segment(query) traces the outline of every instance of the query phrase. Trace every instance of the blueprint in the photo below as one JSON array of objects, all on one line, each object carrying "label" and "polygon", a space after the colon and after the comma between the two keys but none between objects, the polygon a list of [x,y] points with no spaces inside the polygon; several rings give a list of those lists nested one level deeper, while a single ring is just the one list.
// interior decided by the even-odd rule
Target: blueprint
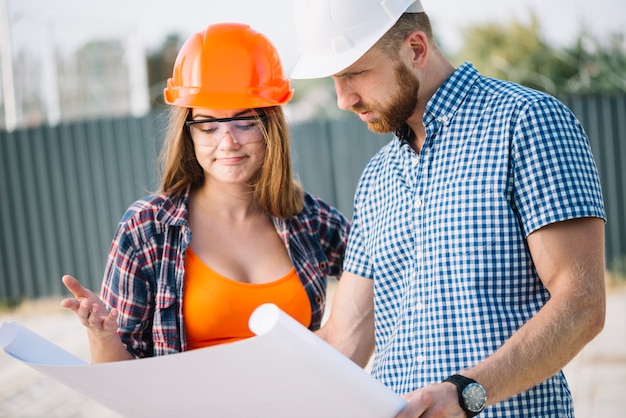
[{"label": "blueprint", "polygon": [[376,418],[395,417],[407,402],[274,305],[267,304],[259,307],[250,317],[249,326],[256,336],[246,340],[169,355],[142,359],[92,365],[87,363],[16,322],[4,322],[0,328],[0,346],[9,356],[91,398],[124,417],[214,417],[321,418],[345,417]]}]

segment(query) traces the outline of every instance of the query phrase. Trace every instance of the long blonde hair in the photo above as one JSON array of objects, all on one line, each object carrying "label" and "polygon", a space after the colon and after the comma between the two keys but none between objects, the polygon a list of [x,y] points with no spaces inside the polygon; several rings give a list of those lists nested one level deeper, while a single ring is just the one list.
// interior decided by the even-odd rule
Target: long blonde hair
[{"label": "long blonde hair", "polygon": [[[283,218],[289,218],[300,212],[303,207],[303,194],[301,186],[293,177],[291,162],[289,129],[281,106],[259,109],[268,116],[263,123],[263,134],[266,147],[265,159],[257,175],[253,177],[252,183],[254,198],[267,215]],[[204,184],[204,172],[196,158],[193,143],[188,129],[185,124],[190,112],[189,108],[171,106],[165,138],[158,160],[162,175],[161,180],[160,193],[168,194],[177,197],[183,194],[188,186],[198,186]]]}]

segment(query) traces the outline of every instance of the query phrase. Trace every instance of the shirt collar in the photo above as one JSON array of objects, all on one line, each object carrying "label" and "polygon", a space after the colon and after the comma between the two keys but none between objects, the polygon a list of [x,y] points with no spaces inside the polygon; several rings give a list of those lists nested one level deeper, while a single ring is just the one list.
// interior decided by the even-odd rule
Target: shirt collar
[{"label": "shirt collar", "polygon": [[408,125],[405,122],[399,129],[394,132],[394,134],[400,141],[401,142],[405,142],[409,140],[412,132]]},{"label": "shirt collar", "polygon": [[187,225],[189,216],[189,200],[191,189],[191,185],[188,185],[184,192],[179,197],[175,199],[169,196],[163,201],[157,216],[157,220],[165,224],[172,225]]},{"label": "shirt collar", "polygon": [[[434,120],[450,120],[480,77],[479,73],[471,63],[467,62],[456,69],[450,76],[436,91],[427,104],[423,119],[424,126],[429,126]],[[405,124],[393,133],[402,142],[408,141],[412,133],[408,125]]]},{"label": "shirt collar", "polygon": [[427,104],[423,119],[424,126],[427,126],[435,120],[451,120],[454,115],[461,105],[480,77],[480,75],[471,63],[467,62],[456,69],[450,76],[436,91]]}]

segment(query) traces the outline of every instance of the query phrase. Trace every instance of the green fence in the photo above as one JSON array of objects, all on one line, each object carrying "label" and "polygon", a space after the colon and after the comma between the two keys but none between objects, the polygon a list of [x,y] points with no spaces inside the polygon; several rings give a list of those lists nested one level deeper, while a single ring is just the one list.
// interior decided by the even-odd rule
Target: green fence
[{"label": "green fence", "polygon": [[[155,159],[160,145],[164,117],[154,114],[143,118],[108,119],[0,133],[0,302],[13,303],[26,299],[67,295],[59,279],[64,274],[73,274],[95,291],[99,288],[108,249],[117,221],[132,202],[157,187]],[[338,120],[309,122],[291,126],[294,170],[306,189],[320,196],[349,216],[352,212],[352,200],[358,177],[368,160],[391,136],[372,134],[356,116]],[[607,263],[610,269],[624,272],[626,256],[626,198],[624,193],[626,170],[621,167],[626,159],[626,97],[588,97],[565,100],[587,129],[600,172],[609,222],[607,226]]]}]

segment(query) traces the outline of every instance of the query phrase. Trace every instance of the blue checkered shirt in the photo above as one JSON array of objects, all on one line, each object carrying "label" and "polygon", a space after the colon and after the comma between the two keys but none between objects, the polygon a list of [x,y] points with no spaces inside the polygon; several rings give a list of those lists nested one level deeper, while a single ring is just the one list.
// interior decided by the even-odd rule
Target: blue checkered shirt
[{"label": "blue checkered shirt", "polygon": [[[587,138],[580,124],[566,107],[550,96],[510,83],[482,77],[471,64],[466,63],[456,70],[428,102],[423,119],[426,130],[425,144],[418,155],[406,141],[407,128],[398,131],[395,137],[371,159],[363,173],[356,192],[353,222],[344,267],[346,271],[374,280],[376,350],[372,370],[374,376],[397,393],[404,394],[473,366],[493,353],[546,303],[550,296],[535,271],[525,238],[535,230],[551,223],[582,217],[605,217],[602,194],[597,171]],[[559,373],[516,397],[485,409],[481,417],[573,417],[571,394],[563,374]]]}]

